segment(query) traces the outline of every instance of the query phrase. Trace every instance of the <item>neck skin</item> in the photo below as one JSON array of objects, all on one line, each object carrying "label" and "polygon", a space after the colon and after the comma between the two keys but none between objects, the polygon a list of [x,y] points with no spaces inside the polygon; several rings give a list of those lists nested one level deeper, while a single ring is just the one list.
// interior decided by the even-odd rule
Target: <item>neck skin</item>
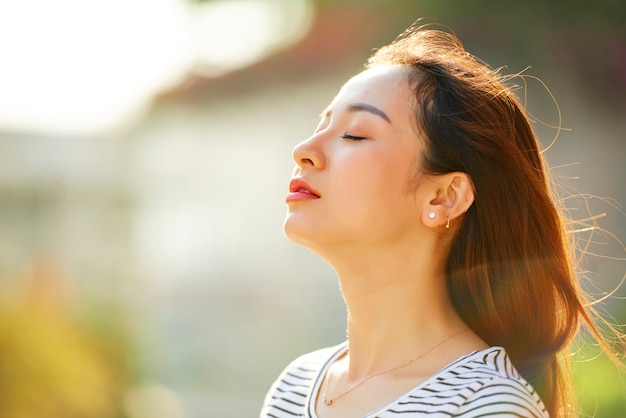
[{"label": "neck skin", "polygon": [[[444,340],[468,328],[452,307],[446,288],[443,260],[445,256],[436,250],[443,247],[433,242],[421,241],[419,247],[402,245],[355,249],[352,245],[348,252],[335,249],[325,256],[338,274],[342,291],[348,310],[348,327],[349,355],[346,377],[348,381],[357,381],[370,375],[402,364],[419,356]],[[432,358],[439,350],[435,350],[427,355]]]}]

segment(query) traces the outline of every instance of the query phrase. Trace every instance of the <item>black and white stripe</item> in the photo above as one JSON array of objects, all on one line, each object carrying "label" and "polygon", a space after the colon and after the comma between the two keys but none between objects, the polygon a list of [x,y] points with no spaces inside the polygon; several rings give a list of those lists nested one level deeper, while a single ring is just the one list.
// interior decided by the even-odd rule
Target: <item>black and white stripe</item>
[{"label": "black and white stripe", "polygon": [[[370,413],[366,418],[409,418],[413,417],[446,418],[452,417],[471,418],[495,416],[502,417],[521,417],[544,418],[549,416],[542,402],[534,390],[519,374],[513,366],[503,348],[493,347],[488,349],[474,352],[457,360],[426,381],[384,407]],[[301,356],[290,364],[274,383],[267,395],[260,418],[284,418],[301,417],[316,418],[314,410],[315,398],[326,370],[333,361],[346,351],[346,343],[336,347],[328,348]]]}]

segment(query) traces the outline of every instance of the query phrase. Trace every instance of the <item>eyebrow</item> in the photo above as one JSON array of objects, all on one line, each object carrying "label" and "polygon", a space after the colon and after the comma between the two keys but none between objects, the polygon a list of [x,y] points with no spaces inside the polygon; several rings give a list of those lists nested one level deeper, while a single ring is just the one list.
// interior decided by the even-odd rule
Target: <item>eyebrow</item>
[{"label": "eyebrow", "polygon": [[362,103],[356,103],[348,106],[347,111],[350,112],[354,112],[365,111],[371,113],[380,117],[386,121],[386,122],[391,123],[390,119],[383,111],[376,107],[368,104]]},{"label": "eyebrow", "polygon": [[[378,108],[374,106],[364,103],[355,103],[347,106],[347,112],[351,113],[354,112],[358,112],[363,111],[368,112],[377,116],[385,120],[386,122],[391,124],[391,121],[387,114]],[[322,114],[324,116],[328,116],[332,113],[329,106]]]}]

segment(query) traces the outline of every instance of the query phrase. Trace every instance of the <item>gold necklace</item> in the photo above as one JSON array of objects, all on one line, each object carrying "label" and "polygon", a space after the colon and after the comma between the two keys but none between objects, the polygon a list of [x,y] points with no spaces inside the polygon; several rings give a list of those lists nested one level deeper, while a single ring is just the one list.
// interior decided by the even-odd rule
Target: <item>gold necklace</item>
[{"label": "gold necklace", "polygon": [[469,329],[465,329],[446,338],[411,360],[394,367],[378,372],[366,377],[359,382],[358,383],[339,395],[329,399],[327,397],[327,392],[330,385],[330,372],[326,378],[326,386],[323,395],[323,402],[328,406],[332,406],[335,401],[351,392],[372,378],[403,368],[413,363],[428,354],[435,349],[451,339],[466,332],[470,331]]}]

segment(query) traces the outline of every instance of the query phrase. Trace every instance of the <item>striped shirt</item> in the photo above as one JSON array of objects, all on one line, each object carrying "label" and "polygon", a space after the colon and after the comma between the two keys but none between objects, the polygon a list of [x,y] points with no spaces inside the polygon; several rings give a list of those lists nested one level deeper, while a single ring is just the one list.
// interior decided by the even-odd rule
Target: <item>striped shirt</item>
[{"label": "striped shirt", "polygon": [[[502,347],[492,347],[487,349],[474,352],[458,359],[422,383],[389,404],[368,414],[365,418],[456,417],[470,418],[490,416],[505,417],[548,417],[545,407],[536,392],[516,371]],[[323,349],[301,356],[290,364],[273,384],[267,395],[260,418],[288,418],[299,417],[316,418],[315,407],[317,395],[324,376],[331,364],[347,350],[346,343],[339,346]]]}]

